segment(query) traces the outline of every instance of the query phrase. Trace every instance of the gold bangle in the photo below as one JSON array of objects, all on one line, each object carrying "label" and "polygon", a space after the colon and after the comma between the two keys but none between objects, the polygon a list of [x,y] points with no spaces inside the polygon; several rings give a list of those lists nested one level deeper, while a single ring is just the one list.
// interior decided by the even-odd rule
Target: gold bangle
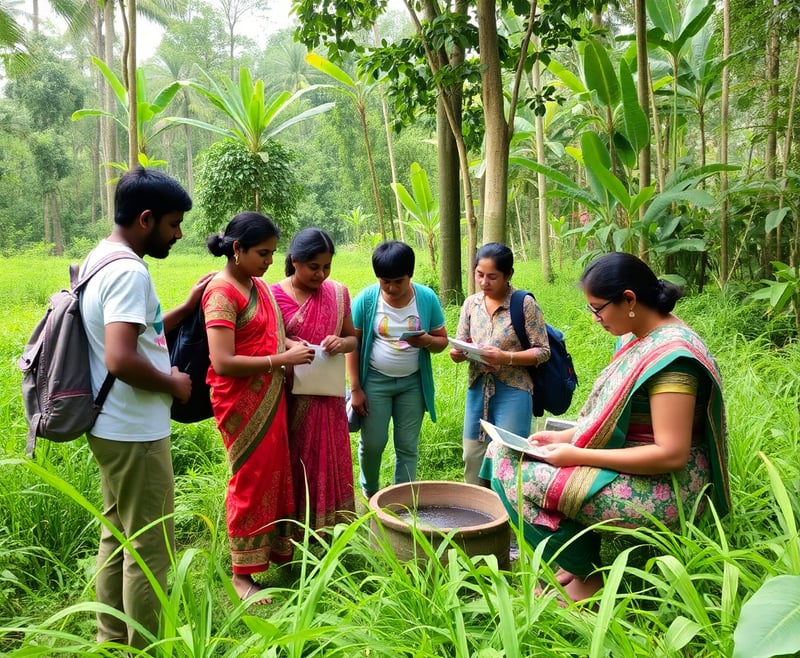
[{"label": "gold bangle", "polygon": [[513,352],[509,352],[509,366],[513,365]]},{"label": "gold bangle", "polygon": [[273,369],[273,365],[272,360],[270,355],[267,356],[269,364],[268,372],[271,373],[272,373]]}]

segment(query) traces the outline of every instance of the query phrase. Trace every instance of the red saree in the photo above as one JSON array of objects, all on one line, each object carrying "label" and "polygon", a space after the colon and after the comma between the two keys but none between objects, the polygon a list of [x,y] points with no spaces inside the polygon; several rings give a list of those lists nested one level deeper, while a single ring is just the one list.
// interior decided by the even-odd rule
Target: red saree
[{"label": "red saree", "polygon": [[[270,561],[285,562],[291,559],[294,550],[290,540],[291,529],[289,520],[293,515],[292,485],[287,438],[286,412],[282,370],[245,377],[220,376],[210,366],[207,379],[211,389],[211,398],[215,419],[225,445],[232,474],[227,488],[226,514],[233,569],[235,574],[249,574],[266,571]],[[280,314],[266,284],[260,279],[254,278],[249,300],[229,283],[218,279],[211,280],[203,296],[203,307],[207,327],[226,327],[234,330],[236,354],[262,356],[283,351],[284,333]]]},{"label": "red saree", "polygon": [[[353,472],[351,446],[343,397],[293,395],[288,393],[289,444],[295,493],[295,505],[298,518],[305,521],[307,511],[309,526],[314,530],[349,520],[354,507]],[[277,284],[272,285],[273,294],[282,313],[288,336],[302,339],[317,345],[329,335],[340,335],[343,321],[350,313],[350,301],[347,287],[327,279],[301,306]]]}]

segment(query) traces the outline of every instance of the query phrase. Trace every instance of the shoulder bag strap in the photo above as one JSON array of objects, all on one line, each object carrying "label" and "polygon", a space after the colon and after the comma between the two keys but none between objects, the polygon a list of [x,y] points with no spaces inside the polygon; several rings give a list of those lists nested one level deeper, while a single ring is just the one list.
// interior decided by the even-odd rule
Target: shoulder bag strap
[{"label": "shoulder bag strap", "polygon": [[82,278],[78,278],[79,268],[74,264],[70,266],[70,279],[72,290],[77,292],[86,285],[91,278],[107,265],[115,261],[123,259],[140,260],[138,256],[124,251],[116,251],[104,257],[89,270]]},{"label": "shoulder bag strap", "polygon": [[516,290],[512,295],[510,303],[510,313],[512,325],[517,336],[522,346],[523,351],[529,349],[531,345],[526,332],[524,312],[524,298],[529,295],[535,298],[530,292],[523,290]]},{"label": "shoulder bag strap", "polygon": [[[138,256],[124,251],[116,251],[103,258],[97,263],[81,278],[79,278],[79,267],[74,264],[70,265],[70,282],[72,291],[77,294],[88,282],[92,277],[107,265],[117,260],[126,259],[139,260]],[[99,414],[105,401],[116,378],[113,374],[108,372],[94,401],[94,406]]]}]

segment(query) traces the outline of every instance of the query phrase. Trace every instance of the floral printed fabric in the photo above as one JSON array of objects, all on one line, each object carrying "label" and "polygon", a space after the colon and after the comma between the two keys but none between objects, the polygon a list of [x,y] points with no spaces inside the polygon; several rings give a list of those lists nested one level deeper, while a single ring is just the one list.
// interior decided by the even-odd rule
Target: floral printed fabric
[{"label": "floral printed fabric", "polygon": [[[649,517],[657,518],[673,531],[679,529],[679,507],[690,511],[696,503],[700,514],[705,508],[706,500],[701,496],[711,479],[707,447],[697,445],[692,448],[689,462],[683,470],[675,474],[675,487],[671,474],[648,476],[631,475],[622,473],[612,482],[601,489],[580,508],[575,520],[586,526],[602,521],[617,527],[636,527],[652,525]],[[496,448],[493,460],[495,464],[495,477],[503,486],[503,490],[508,501],[516,511],[521,501],[524,520],[529,524],[549,526],[549,514],[533,502],[540,487],[546,486],[552,476],[553,466],[525,458],[522,473],[522,497],[520,501],[517,482],[520,453],[504,448]],[[624,447],[631,447],[639,444],[627,442]]]},{"label": "floral printed fabric", "polygon": [[[475,344],[492,345],[502,350],[516,352],[522,350],[522,346],[512,326],[510,310],[510,301],[515,288],[509,286],[506,296],[501,305],[491,317],[487,312],[482,291],[467,298],[462,307],[456,335],[457,339]],[[526,296],[523,306],[526,332],[531,346],[537,348],[537,357],[540,362],[547,361],[550,353],[544,318],[540,309],[532,297]],[[515,366],[499,366],[492,375],[508,386],[533,392],[533,385],[526,366]],[[470,360],[468,380],[469,386],[473,385],[478,378],[489,372],[486,367]]]}]

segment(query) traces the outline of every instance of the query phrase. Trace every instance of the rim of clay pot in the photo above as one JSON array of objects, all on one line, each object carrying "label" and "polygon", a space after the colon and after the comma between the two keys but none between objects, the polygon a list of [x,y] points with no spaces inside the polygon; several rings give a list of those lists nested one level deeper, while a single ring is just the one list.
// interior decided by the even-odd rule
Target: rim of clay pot
[{"label": "rim of clay pot", "polygon": [[489,505],[496,506],[496,510],[487,511],[466,505],[451,505],[491,515],[492,519],[486,523],[461,527],[433,527],[422,525],[416,525],[417,531],[428,534],[445,534],[455,531],[459,533],[479,533],[502,525],[509,522],[509,516],[498,495],[490,489],[480,486],[466,483],[441,480],[428,480],[396,484],[382,489],[372,496],[369,501],[369,509],[376,513],[376,518],[385,526],[394,530],[409,531],[414,526],[396,515],[389,506],[393,505],[398,509],[405,509],[409,506],[394,501],[381,505],[381,499],[390,498],[399,491],[405,489],[420,489],[445,486],[464,491],[470,491],[484,497]]}]

